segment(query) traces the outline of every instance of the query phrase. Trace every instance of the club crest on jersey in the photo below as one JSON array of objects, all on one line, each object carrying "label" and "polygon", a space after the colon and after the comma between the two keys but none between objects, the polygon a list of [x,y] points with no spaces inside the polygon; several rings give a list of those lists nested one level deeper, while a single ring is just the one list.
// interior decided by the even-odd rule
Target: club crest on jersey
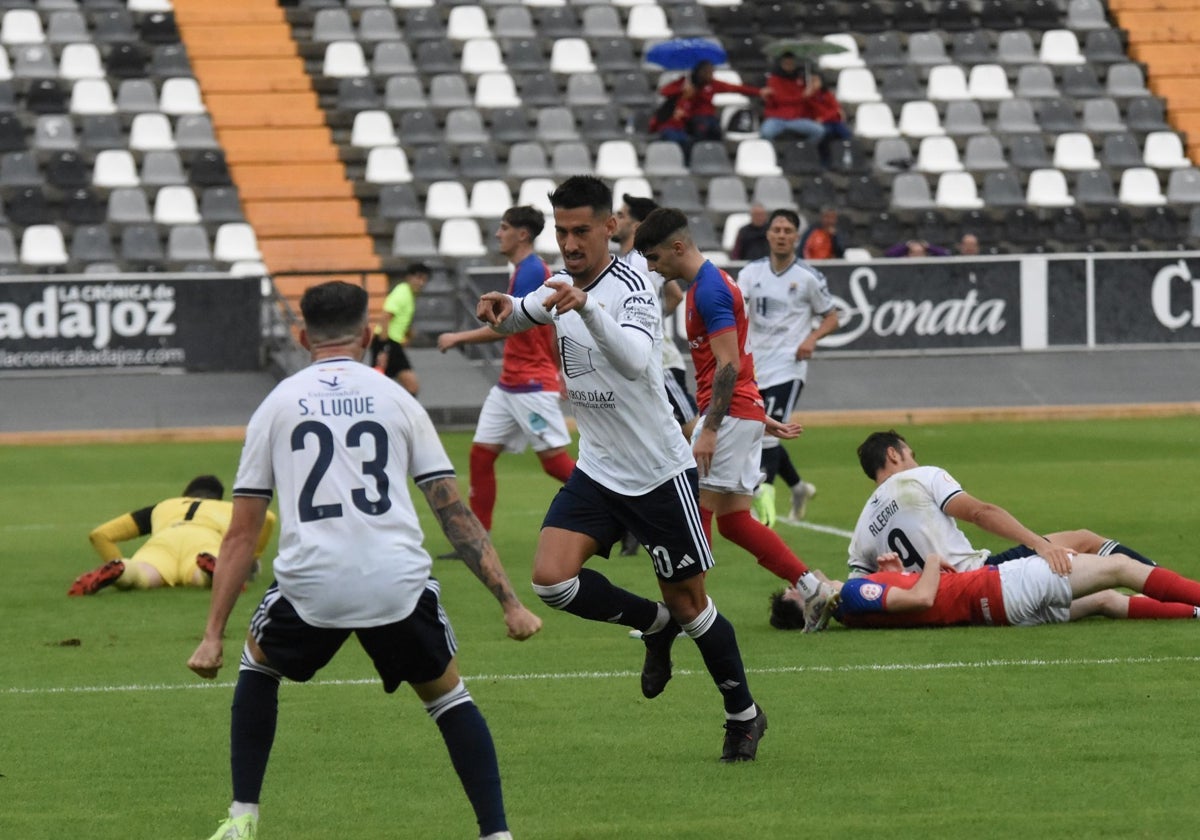
[{"label": "club crest on jersey", "polygon": [[591,356],[591,349],[575,341],[569,337],[563,337],[560,343],[560,352],[564,374],[569,378],[573,378],[595,372],[596,369]]},{"label": "club crest on jersey", "polygon": [[859,588],[859,594],[865,600],[872,601],[876,601],[880,599],[883,593],[883,586],[877,583],[871,582],[862,584]]}]

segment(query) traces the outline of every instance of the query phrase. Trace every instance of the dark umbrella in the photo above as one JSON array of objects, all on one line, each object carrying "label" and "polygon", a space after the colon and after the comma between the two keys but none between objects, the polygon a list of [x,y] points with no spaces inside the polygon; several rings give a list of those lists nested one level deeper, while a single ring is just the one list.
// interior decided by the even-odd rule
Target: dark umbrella
[{"label": "dark umbrella", "polygon": [[650,48],[645,55],[645,61],[658,65],[668,70],[690,70],[703,60],[716,65],[727,63],[728,57],[722,45],[714,41],[697,38],[665,40]]}]

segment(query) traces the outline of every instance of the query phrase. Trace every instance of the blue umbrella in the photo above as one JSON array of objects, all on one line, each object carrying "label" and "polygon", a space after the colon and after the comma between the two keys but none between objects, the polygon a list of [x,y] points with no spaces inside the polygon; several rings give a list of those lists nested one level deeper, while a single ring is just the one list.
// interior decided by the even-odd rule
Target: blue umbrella
[{"label": "blue umbrella", "polygon": [[686,38],[669,40],[656,44],[647,51],[644,57],[647,62],[658,65],[668,70],[689,70],[702,61],[708,61],[717,66],[727,62],[727,54],[719,42],[698,38]]}]

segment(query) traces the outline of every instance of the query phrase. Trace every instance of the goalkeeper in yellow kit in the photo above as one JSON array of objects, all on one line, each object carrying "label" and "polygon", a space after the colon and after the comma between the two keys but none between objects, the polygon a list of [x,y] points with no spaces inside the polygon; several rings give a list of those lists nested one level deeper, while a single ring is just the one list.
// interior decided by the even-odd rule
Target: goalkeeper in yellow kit
[{"label": "goalkeeper in yellow kit", "polygon": [[[91,595],[110,585],[123,589],[150,589],[165,586],[191,586],[205,588],[210,587],[220,545],[231,521],[232,503],[223,501],[224,486],[215,476],[201,475],[189,482],[181,497],[165,499],[154,505],[123,514],[94,528],[89,535],[92,545],[103,561],[103,565],[78,577],[68,591],[69,596]],[[274,528],[275,514],[268,512],[255,551],[256,559],[264,551]],[[149,539],[126,560],[118,543],[148,535]]]}]

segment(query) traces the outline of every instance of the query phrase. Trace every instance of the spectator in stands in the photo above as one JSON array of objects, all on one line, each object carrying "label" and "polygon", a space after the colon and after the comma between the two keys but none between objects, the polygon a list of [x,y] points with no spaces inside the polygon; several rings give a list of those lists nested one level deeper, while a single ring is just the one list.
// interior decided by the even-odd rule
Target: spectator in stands
[{"label": "spectator in stands", "polygon": [[823,124],[811,118],[804,75],[793,53],[783,53],[766,78],[765,103],[760,133],[763,138],[773,140],[785,133],[794,133],[809,142],[821,142],[826,135]]},{"label": "spectator in stands", "polygon": [[946,248],[931,244],[926,241],[914,239],[898,243],[890,247],[884,252],[884,256],[893,258],[904,257],[935,257],[948,256],[951,252]]},{"label": "spectator in stands", "polygon": [[739,229],[730,254],[731,259],[748,262],[768,256],[770,252],[766,235],[768,224],[768,214],[765,206],[755,201],[750,208],[750,221]]},{"label": "spectator in stands", "polygon": [[980,254],[980,247],[978,238],[974,233],[967,232],[961,236],[958,246],[958,254],[965,256],[976,256]]},{"label": "spectator in stands", "polygon": [[807,228],[800,240],[799,248],[801,257],[806,260],[843,258],[845,248],[838,234],[838,213],[835,208],[826,207],[821,210],[819,220]]},{"label": "spectator in stands", "polygon": [[722,139],[722,130],[713,100],[714,94],[730,92],[757,97],[768,95],[768,89],[724,82],[714,78],[714,67],[711,61],[700,61],[690,73],[667,84],[658,91],[665,98],[652,117],[648,128],[662,139],[677,143],[683,148],[685,157],[689,155],[692,144],[697,141]]},{"label": "spectator in stands", "polygon": [[826,88],[823,79],[819,73],[814,72],[809,75],[807,85],[807,115],[821,124],[824,130],[824,136],[819,147],[821,161],[827,168],[830,164],[829,146],[833,140],[849,140],[852,136],[852,132],[846,123],[843,109],[833,93]]},{"label": "spectator in stands", "polygon": [[413,263],[406,268],[401,280],[391,290],[384,302],[382,318],[375,334],[383,336],[386,342],[374,362],[390,378],[394,379],[415,397],[419,389],[419,381],[404,350],[410,339],[415,311],[415,299],[429,280],[431,269],[423,263]]}]

